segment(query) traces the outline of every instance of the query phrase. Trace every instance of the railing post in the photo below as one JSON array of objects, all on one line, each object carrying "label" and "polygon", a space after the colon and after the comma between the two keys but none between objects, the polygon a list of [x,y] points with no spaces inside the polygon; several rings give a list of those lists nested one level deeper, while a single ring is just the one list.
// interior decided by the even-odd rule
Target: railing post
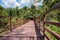
[{"label": "railing post", "polygon": [[18,24],[18,17],[16,20],[16,28]]},{"label": "railing post", "polygon": [[12,29],[12,17],[10,15],[10,32]]},{"label": "railing post", "polygon": [[43,28],[44,40],[45,40],[45,30],[46,22],[45,24],[46,19],[46,15],[43,15]]}]

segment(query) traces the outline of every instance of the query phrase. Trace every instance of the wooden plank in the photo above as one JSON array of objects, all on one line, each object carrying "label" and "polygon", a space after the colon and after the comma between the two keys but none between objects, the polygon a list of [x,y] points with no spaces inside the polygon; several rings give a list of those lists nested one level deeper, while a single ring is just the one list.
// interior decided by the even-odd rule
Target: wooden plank
[{"label": "wooden plank", "polygon": [[0,16],[0,18],[10,18],[12,16]]},{"label": "wooden plank", "polygon": [[[29,21],[29,22],[25,24],[14,29],[10,32],[2,36],[5,36],[6,38],[3,37],[1,38],[0,39],[4,39],[9,38],[7,40],[11,39],[12,40],[13,39],[14,40],[18,39],[16,40],[20,39],[21,40],[36,40],[38,39],[36,38],[41,39],[41,36],[36,34],[36,29],[35,28],[34,21]],[[17,37],[18,37],[19,38],[17,38]]]},{"label": "wooden plank", "polygon": [[22,35],[18,36],[0,36],[1,37],[37,37],[35,36],[25,35]]}]

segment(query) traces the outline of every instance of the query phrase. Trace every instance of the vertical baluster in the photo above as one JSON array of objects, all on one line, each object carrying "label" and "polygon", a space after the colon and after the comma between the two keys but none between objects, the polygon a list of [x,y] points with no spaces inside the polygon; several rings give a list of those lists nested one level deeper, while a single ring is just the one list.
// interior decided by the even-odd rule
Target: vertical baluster
[{"label": "vertical baluster", "polygon": [[43,15],[43,28],[44,40],[45,40],[45,30],[46,22],[45,24],[46,19],[46,15]]},{"label": "vertical baluster", "polygon": [[12,29],[12,17],[10,15],[10,32]]}]

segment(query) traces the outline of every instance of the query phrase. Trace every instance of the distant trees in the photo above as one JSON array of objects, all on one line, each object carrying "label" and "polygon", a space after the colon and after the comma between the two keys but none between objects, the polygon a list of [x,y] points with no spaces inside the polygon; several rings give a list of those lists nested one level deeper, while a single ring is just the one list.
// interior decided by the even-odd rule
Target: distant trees
[{"label": "distant trees", "polygon": [[[26,6],[20,9],[18,7],[14,8],[8,8],[6,9],[1,6],[0,7],[0,15],[5,16],[10,16],[22,19],[33,18],[41,18],[39,17],[43,15],[41,14],[43,14],[50,8],[55,4],[59,2],[60,2],[59,0],[51,0],[47,1],[49,0],[44,0],[43,5],[38,7],[37,7],[32,4],[32,6],[30,8]],[[50,12],[53,13],[57,13],[57,11],[53,11],[55,12]],[[35,1],[35,0],[33,1],[38,2],[42,0]],[[53,15],[57,15],[59,14],[55,14]]]}]

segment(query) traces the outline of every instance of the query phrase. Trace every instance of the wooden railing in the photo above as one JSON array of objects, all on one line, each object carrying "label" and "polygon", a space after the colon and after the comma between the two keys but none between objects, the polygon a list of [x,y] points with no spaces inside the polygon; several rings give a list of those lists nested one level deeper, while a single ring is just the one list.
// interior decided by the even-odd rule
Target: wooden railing
[{"label": "wooden railing", "polygon": [[[12,17],[4,16],[0,16],[0,18],[9,18],[9,23],[11,23],[7,26],[10,26],[10,31],[12,27]],[[3,25],[3,22],[0,22],[0,25],[2,23]]]},{"label": "wooden railing", "polygon": [[[21,26],[22,24],[20,22],[18,23],[18,18],[15,19],[15,21],[14,21],[15,23],[13,24],[13,21],[12,21],[13,18],[12,16],[2,16],[0,15],[0,20],[2,17],[3,19],[6,18],[7,19],[8,18],[9,19],[9,25],[7,25],[1,28],[9,29],[9,30],[3,30],[0,33],[11,30],[10,31],[12,31],[12,29],[15,29],[17,27]],[[30,20],[26,20],[23,24],[24,24]],[[3,24],[4,22],[0,22],[0,24]],[[8,20],[7,21],[8,21]],[[13,27],[14,26],[14,27]],[[9,27],[9,28],[8,28]]]},{"label": "wooden railing", "polygon": [[[16,28],[18,24],[16,19],[15,23],[16,22],[14,25],[16,27],[13,28],[12,19],[14,17],[10,16],[1,16],[0,14],[0,18],[4,18],[2,19],[7,18],[9,18],[9,25],[8,25],[4,27],[1,28],[9,29],[11,32],[12,30],[13,29]],[[8,31],[8,30],[4,30],[0,32],[1,33],[7,31]],[[0,22],[0,24],[3,24],[5,22]],[[8,27],[10,28],[7,28]]]},{"label": "wooden railing", "polygon": [[[44,35],[44,40],[45,40],[45,36],[48,40],[51,40],[47,35],[45,32],[47,31],[49,33],[53,35],[51,36],[53,36],[58,40],[60,40],[60,35],[54,32],[46,27],[46,24],[50,24],[58,26],[60,29],[60,22],[51,22],[46,20],[46,15],[48,15],[50,11],[60,8],[60,3],[58,3],[51,8],[44,13],[46,14],[43,14],[43,27],[42,25],[43,29],[40,28],[41,32],[42,31]],[[41,26],[41,25],[40,24],[40,26]]]}]

